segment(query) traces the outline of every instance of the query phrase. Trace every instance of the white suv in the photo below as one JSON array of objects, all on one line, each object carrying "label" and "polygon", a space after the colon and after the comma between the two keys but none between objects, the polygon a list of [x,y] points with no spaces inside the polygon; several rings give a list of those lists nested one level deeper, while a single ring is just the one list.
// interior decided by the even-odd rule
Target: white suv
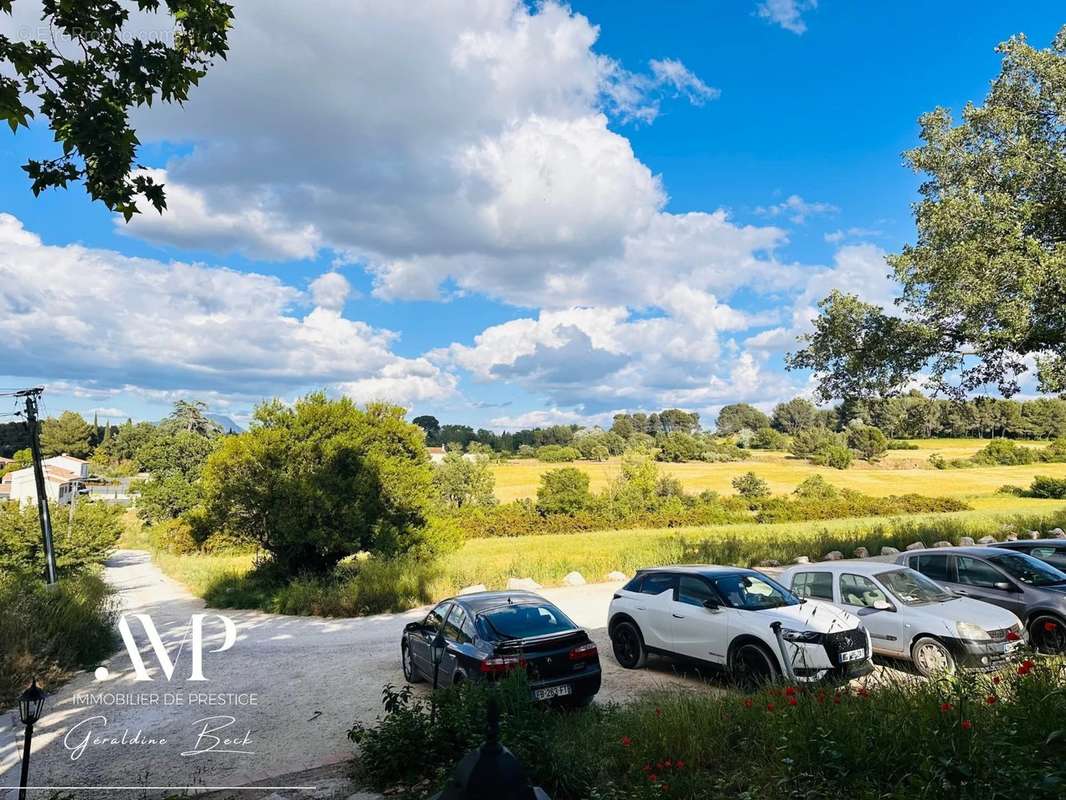
[{"label": "white suv", "polygon": [[616,660],[625,668],[640,668],[649,653],[695,659],[726,668],[742,683],[750,685],[786,678],[806,683],[828,678],[847,679],[867,674],[873,669],[871,640],[857,617],[823,602],[802,599],[760,572],[740,568],[697,565],[644,569],[614,595],[609,611],[608,629]]}]

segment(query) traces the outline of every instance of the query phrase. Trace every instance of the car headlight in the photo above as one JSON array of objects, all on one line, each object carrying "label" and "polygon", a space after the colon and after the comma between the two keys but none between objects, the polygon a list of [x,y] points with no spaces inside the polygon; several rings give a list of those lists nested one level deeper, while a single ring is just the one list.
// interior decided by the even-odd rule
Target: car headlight
[{"label": "car headlight", "polygon": [[977,625],[966,622],[957,622],[956,627],[960,638],[975,641],[987,641],[991,640],[990,635],[984,629]]},{"label": "car headlight", "polygon": [[796,643],[813,644],[822,642],[824,634],[816,631],[803,631],[788,629],[782,629],[781,634],[782,638],[787,641]]}]

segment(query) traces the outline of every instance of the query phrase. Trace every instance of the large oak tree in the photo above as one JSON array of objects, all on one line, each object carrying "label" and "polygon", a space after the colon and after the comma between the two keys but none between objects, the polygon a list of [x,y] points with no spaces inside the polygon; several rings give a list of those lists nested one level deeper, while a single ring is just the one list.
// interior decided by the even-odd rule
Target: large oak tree
[{"label": "large oak tree", "polygon": [[947,109],[938,108],[920,118],[922,144],[905,154],[910,166],[926,176],[914,209],[918,240],[888,261],[901,288],[896,308],[888,310],[836,291],[824,300],[812,333],[801,339],[803,348],[789,356],[789,366],[814,370],[822,399],[884,396],[899,392],[919,373],[925,373],[934,389],[958,398],[990,384],[1008,397],[1019,391],[1019,377],[1035,361],[1042,391],[1066,392],[1066,27],[1062,28],[1049,49],[1035,49],[1020,35],[999,46],[1003,65],[982,106],[967,104],[957,125]]}]

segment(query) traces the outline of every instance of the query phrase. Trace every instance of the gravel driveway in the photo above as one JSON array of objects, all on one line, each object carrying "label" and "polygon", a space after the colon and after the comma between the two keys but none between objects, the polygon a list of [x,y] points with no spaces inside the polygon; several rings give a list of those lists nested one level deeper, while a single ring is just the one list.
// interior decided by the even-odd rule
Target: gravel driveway
[{"label": "gravel driveway", "polygon": [[[159,571],[143,551],[118,551],[107,562],[107,579],[119,589],[124,613],[149,614],[175,667],[168,681],[139,622],[129,622],[151,680],[137,681],[130,657],[124,648],[104,665],[111,675],[99,681],[92,671],[80,674],[49,699],[33,740],[31,786],[71,787],[73,797],[138,797],[180,793],[178,788],[235,786],[344,760],[352,754],[344,733],[354,719],[371,720],[380,712],[379,697],[384,683],[402,683],[398,654],[399,634],[406,623],[423,615],[424,610],[354,619],[324,619],[227,610],[236,630],[236,641],[224,652],[210,652],[225,643],[223,624],[211,614],[204,620],[203,681],[191,681],[191,645],[180,646],[194,614],[206,613],[204,603]],[[617,584],[595,584],[542,591],[578,623],[588,628],[601,649],[605,683],[599,700],[622,700],[655,687],[684,685],[695,691],[717,691],[717,684],[678,674],[664,661],[640,671],[624,671],[613,661],[605,631],[607,607]],[[0,796],[14,798],[16,793],[2,788],[18,785],[22,730],[14,711],[0,718]],[[53,791],[41,789],[30,795],[46,799]],[[232,740],[215,744],[213,737]],[[104,786],[132,788],[100,790]]]}]

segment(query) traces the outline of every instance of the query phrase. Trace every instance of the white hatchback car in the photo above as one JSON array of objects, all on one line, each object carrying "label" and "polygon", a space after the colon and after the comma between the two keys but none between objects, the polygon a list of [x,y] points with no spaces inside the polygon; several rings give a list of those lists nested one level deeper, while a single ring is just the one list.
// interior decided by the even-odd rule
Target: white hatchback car
[{"label": "white hatchback car", "polygon": [[615,594],[609,608],[608,627],[616,660],[625,668],[640,668],[650,653],[695,659],[728,669],[741,682],[748,685],[786,678],[807,683],[828,678],[848,679],[867,674],[872,670],[872,645],[858,618],[829,604],[803,600],[767,576],[753,570],[730,567],[696,565],[644,569]]},{"label": "white hatchback car", "polygon": [[792,566],[784,571],[780,580],[798,596],[825,601],[860,617],[871,637],[875,653],[912,662],[922,675],[954,672],[957,668],[985,670],[999,668],[1024,642],[1024,631],[1020,621],[1012,612],[984,602],[954,595],[920,573],[895,563],[872,561],[837,561]]}]

